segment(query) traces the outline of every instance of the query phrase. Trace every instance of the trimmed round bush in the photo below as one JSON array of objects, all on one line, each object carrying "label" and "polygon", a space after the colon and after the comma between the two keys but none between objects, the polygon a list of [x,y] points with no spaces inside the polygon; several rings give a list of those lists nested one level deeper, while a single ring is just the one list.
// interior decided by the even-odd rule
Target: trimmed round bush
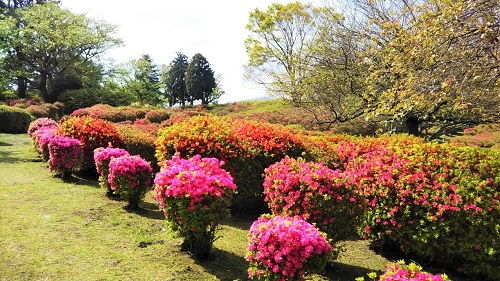
[{"label": "trimmed round bush", "polygon": [[[433,274],[426,272],[422,271],[422,267],[412,262],[407,266],[403,259],[396,263],[392,263],[387,266],[387,270],[378,278],[376,273],[369,273],[369,280],[388,281],[444,281],[449,280],[446,274]],[[364,277],[360,277],[355,279],[358,281],[365,281]]]},{"label": "trimmed round bush", "polygon": [[150,164],[139,156],[124,155],[116,158],[112,157],[109,163],[109,170],[108,181],[111,188],[113,190],[123,199],[127,200],[128,204],[127,208],[134,210],[138,209],[140,201],[151,188],[152,172]]},{"label": "trimmed round bush", "polygon": [[267,280],[303,280],[303,275],[307,273],[322,273],[328,259],[328,255],[332,250],[332,246],[329,244],[325,234],[321,232],[312,225],[298,216],[294,217],[284,217],[278,216],[272,217],[264,215],[252,224],[248,234],[249,244],[246,258],[250,265],[248,271],[249,277]]},{"label": "trimmed round bush", "polygon": [[0,105],[0,133],[26,133],[28,129],[30,124],[35,118],[26,111],[26,110],[10,106]]},{"label": "trimmed round bush", "polygon": [[170,118],[170,114],[167,110],[163,109],[154,109],[149,111],[148,111],[146,115],[145,116],[146,119],[153,123],[161,123],[166,120],[169,120]]},{"label": "trimmed round bush", "polygon": [[104,148],[105,147],[100,147],[94,150],[94,158],[96,169],[99,174],[99,183],[101,187],[105,188],[107,192],[106,195],[110,196],[114,193],[108,181],[109,171],[109,163],[113,157],[118,157],[127,155],[131,155],[125,150],[120,148],[114,148],[110,147]]},{"label": "trimmed round bush", "polygon": [[44,161],[48,161],[50,157],[48,145],[49,145],[50,140],[57,136],[58,136],[58,126],[52,125],[48,125],[50,126],[44,126],[35,131],[32,136],[33,140],[33,143],[37,150],[40,156]]},{"label": "trimmed round bush", "polygon": [[62,179],[66,179],[72,172],[81,167],[82,155],[82,148],[79,140],[67,137],[61,136],[56,136],[50,139],[48,144],[49,156],[48,165],[49,163],[49,170],[61,175]]},{"label": "trimmed round bush", "polygon": [[50,118],[39,118],[30,123],[27,133],[32,137],[36,131],[45,126],[54,126],[58,127],[58,124],[54,119]]},{"label": "trimmed round bush", "polygon": [[236,187],[230,174],[220,167],[224,164],[215,158],[201,158],[200,154],[188,159],[182,159],[177,153],[172,159],[164,162],[159,173],[155,176],[155,187],[156,199],[160,202],[171,229],[184,238],[182,249],[193,254],[196,258],[203,259],[209,255],[213,242],[217,239],[216,232],[220,224],[229,214],[228,208]]}]

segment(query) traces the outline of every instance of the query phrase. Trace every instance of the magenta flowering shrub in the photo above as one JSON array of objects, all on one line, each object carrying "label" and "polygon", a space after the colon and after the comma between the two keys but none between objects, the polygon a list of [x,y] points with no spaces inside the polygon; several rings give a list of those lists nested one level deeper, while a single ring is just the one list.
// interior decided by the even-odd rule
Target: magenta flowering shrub
[{"label": "magenta flowering shrub", "polygon": [[97,171],[99,175],[99,182],[100,186],[106,189],[108,196],[112,195],[113,191],[108,181],[109,171],[109,165],[111,158],[123,156],[127,155],[131,155],[125,150],[120,148],[115,148],[109,147],[105,148],[103,147],[99,147],[94,150],[94,159]]},{"label": "magenta flowering shrub", "polygon": [[58,126],[58,124],[54,119],[48,118],[39,118],[30,123],[27,133],[31,136],[29,137],[33,137],[34,133],[42,127],[49,126]]},{"label": "magenta flowering shrub", "polygon": [[122,198],[128,200],[129,205],[126,207],[132,209],[138,209],[140,200],[144,197],[147,191],[151,189],[152,170],[150,163],[138,156],[124,155],[116,158],[112,157],[109,163],[109,172],[108,179],[110,187]]},{"label": "magenta flowering shrub", "polygon": [[299,216],[310,223],[314,223],[319,229],[327,234],[328,238],[335,242],[349,238],[356,234],[357,226],[363,210],[361,206],[362,200],[358,197],[358,193],[348,185],[346,176],[342,171],[330,169],[322,163],[306,162],[301,158],[295,159],[287,157],[265,169],[264,192],[272,214],[286,216]]},{"label": "magenta flowering shrub", "polygon": [[[376,273],[372,273],[368,274],[370,280],[387,281],[444,281],[448,280],[447,274],[436,274],[436,275],[422,271],[422,267],[412,262],[408,265],[402,260],[395,263],[389,264],[385,273],[378,278]],[[360,277],[355,279],[358,281],[365,281],[364,277]]]},{"label": "magenta flowering shrub", "polygon": [[198,154],[189,159],[183,159],[176,153],[171,159],[164,162],[159,173],[155,177],[155,186],[156,198],[160,203],[172,230],[180,234],[184,239],[182,248],[198,258],[203,258],[207,257],[216,238],[216,232],[221,221],[229,215],[228,208],[236,187],[230,174],[221,167],[225,163],[215,158],[202,158]]},{"label": "magenta flowering shrub", "polygon": [[59,174],[64,179],[74,171],[81,167],[82,163],[83,152],[81,144],[79,140],[67,137],[59,136],[55,136],[49,140],[48,148],[49,152],[49,158],[48,162],[50,171],[54,171]]},{"label": "magenta flowering shrub", "polygon": [[250,265],[248,271],[249,277],[267,280],[303,280],[302,276],[306,273],[322,272],[328,259],[328,254],[332,251],[332,247],[328,242],[325,234],[321,232],[312,225],[298,216],[292,217],[287,217],[263,215],[256,221],[252,225],[248,234],[249,243],[248,248],[247,259]]},{"label": "magenta flowering shrub", "polygon": [[350,174],[350,184],[357,186],[365,199],[365,210],[360,234],[369,239],[376,240],[390,247],[397,247],[404,253],[442,263],[454,268],[460,263],[459,272],[484,279],[499,280],[498,262],[500,258],[500,237],[498,233],[500,223],[497,219],[500,215],[500,153],[495,150],[459,147],[432,143],[412,144],[407,143],[403,146],[392,145],[366,154],[346,164],[346,172]]},{"label": "magenta flowering shrub", "polygon": [[35,131],[34,132],[32,138],[33,136],[33,143],[37,150],[40,156],[44,161],[48,161],[49,159],[49,152],[48,145],[50,140],[56,136],[58,136],[58,126],[54,126],[50,125],[52,126],[44,126]]}]

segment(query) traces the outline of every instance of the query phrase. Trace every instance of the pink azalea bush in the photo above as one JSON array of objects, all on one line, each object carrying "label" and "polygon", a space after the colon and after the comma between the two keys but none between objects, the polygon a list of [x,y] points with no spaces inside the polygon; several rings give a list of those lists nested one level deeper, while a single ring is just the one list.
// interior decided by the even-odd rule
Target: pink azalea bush
[{"label": "pink azalea bush", "polygon": [[39,129],[46,126],[58,126],[58,124],[54,119],[48,118],[39,118],[30,123],[27,133],[32,137],[33,137],[34,133]]},{"label": "pink azalea bush", "polygon": [[53,138],[58,135],[58,126],[54,126],[50,125],[52,126],[44,126],[35,131],[34,132],[32,138],[33,136],[33,143],[37,150],[40,156],[44,161],[48,161],[49,159],[49,151],[48,147],[49,141]]},{"label": "pink azalea bush", "polygon": [[332,251],[332,247],[327,240],[326,235],[318,230],[312,225],[298,216],[292,217],[287,217],[263,215],[256,221],[252,225],[248,234],[249,244],[246,258],[249,262],[248,274],[251,279],[255,278],[267,280],[303,280],[303,275],[307,272],[322,272],[327,262],[329,253]]},{"label": "pink azalea bush", "polygon": [[49,140],[48,146],[49,154],[49,158],[48,162],[50,171],[54,171],[59,174],[64,179],[73,171],[77,170],[81,166],[82,162],[83,152],[81,144],[79,140],[67,137],[59,136],[55,136]]},{"label": "pink azalea bush", "polygon": [[221,167],[225,163],[215,158],[203,158],[198,154],[189,159],[183,159],[176,153],[171,159],[164,162],[159,173],[155,177],[155,184],[156,200],[158,200],[173,231],[177,231],[184,240],[182,248],[198,258],[203,258],[207,257],[216,238],[216,231],[221,221],[229,215],[228,208],[236,187],[230,174]]},{"label": "pink azalea bush", "polygon": [[[385,273],[378,278],[376,273],[372,273],[368,274],[369,280],[388,281],[444,281],[448,280],[447,274],[439,274],[433,275],[433,274],[421,271],[422,267],[412,262],[408,265],[402,260],[395,263],[389,264]],[[358,277],[355,281],[365,281],[364,277]]]},{"label": "pink azalea bush", "polygon": [[127,155],[131,155],[125,150],[120,148],[104,147],[99,147],[94,150],[94,160],[96,167],[97,171],[99,174],[99,185],[107,190],[107,196],[112,195],[113,191],[108,181],[109,169],[109,165],[111,158],[123,156]]},{"label": "pink azalea bush", "polygon": [[321,163],[307,162],[301,158],[295,159],[287,157],[265,169],[264,192],[272,214],[286,216],[299,216],[310,223],[314,223],[319,229],[327,234],[328,238],[335,242],[349,238],[356,234],[358,222],[362,213],[361,200],[353,189],[346,184],[347,180],[346,176],[341,170],[333,170]]},{"label": "pink azalea bush", "polygon": [[138,156],[124,155],[116,158],[112,157],[109,163],[109,172],[108,179],[110,187],[122,198],[128,200],[129,204],[127,207],[131,209],[138,209],[140,200],[144,197],[146,193],[151,187],[152,169],[150,163]]}]

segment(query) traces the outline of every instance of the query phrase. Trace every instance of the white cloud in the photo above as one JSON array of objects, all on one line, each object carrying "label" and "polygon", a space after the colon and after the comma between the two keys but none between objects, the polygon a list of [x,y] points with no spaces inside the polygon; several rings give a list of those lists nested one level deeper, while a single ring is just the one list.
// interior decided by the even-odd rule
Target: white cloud
[{"label": "white cloud", "polygon": [[273,2],[287,3],[288,1],[259,0],[255,1],[216,0],[209,1],[199,0],[152,0],[134,1],[112,0],[62,0],[62,7],[67,8],[76,13],[86,13],[89,17],[101,19],[109,23],[119,26],[118,36],[124,40],[125,47],[109,50],[108,56],[119,62],[124,62],[138,58],[143,54],[150,54],[155,62],[159,64],[169,64],[175,57],[177,51],[181,52],[190,58],[196,53],[200,53],[206,57],[215,73],[221,75],[223,79],[222,85],[227,95],[220,99],[220,102],[238,101],[265,96],[265,91],[256,87],[250,88],[243,80],[243,65],[248,61],[244,46],[244,41],[248,34],[245,27],[248,21],[249,13],[256,8],[265,9]]}]

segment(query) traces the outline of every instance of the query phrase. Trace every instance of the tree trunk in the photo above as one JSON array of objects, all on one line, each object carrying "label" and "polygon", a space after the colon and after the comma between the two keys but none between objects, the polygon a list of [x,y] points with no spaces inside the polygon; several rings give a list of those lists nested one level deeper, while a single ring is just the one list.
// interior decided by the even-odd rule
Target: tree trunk
[{"label": "tree trunk", "polygon": [[15,79],[17,79],[17,96],[22,99],[25,98],[26,98],[27,85],[26,81],[26,77],[20,76],[19,76]]},{"label": "tree trunk", "polygon": [[410,116],[408,117],[407,117],[406,121],[405,121],[408,132],[410,135],[419,136],[420,136],[420,132],[418,128],[420,123],[420,120],[415,116]]},{"label": "tree trunk", "polygon": [[44,72],[43,71],[40,75],[40,83],[39,88],[42,98],[44,102],[50,103],[52,102],[50,99],[47,87],[47,74]]}]

